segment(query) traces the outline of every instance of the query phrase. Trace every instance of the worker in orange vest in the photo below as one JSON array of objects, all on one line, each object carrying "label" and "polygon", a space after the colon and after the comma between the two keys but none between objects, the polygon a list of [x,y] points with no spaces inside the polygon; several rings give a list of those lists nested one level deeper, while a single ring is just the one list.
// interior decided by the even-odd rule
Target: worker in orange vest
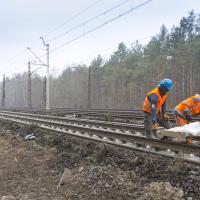
[{"label": "worker in orange vest", "polygon": [[166,113],[166,105],[167,93],[171,90],[172,90],[174,84],[172,80],[168,79],[165,79],[161,80],[157,88],[153,89],[152,91],[148,93],[146,97],[143,105],[144,117],[144,126],[146,137],[152,137],[152,130],[158,130],[158,124],[159,124],[165,128],[170,128],[169,119],[168,115]]},{"label": "worker in orange vest", "polygon": [[175,117],[177,125],[180,126],[182,126],[189,123],[192,119],[193,115],[194,116],[200,115],[200,96],[199,94],[195,94],[195,95],[190,97],[187,99],[183,101],[178,105],[175,107],[174,112]]}]

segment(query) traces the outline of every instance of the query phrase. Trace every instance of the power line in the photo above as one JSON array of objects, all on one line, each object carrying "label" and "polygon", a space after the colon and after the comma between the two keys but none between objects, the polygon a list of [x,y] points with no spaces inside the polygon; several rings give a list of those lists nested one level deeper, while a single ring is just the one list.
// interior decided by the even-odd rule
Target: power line
[{"label": "power line", "polygon": [[84,13],[91,8],[103,0],[98,0],[96,1],[87,7],[76,14],[70,18],[65,22],[63,24],[59,25],[58,26],[54,28],[50,31],[43,35],[43,37],[47,37],[49,35],[62,27],[69,22],[73,20],[79,16]]},{"label": "power line", "polygon": [[32,71],[31,74],[35,73],[36,71],[44,67],[44,65],[41,65],[41,66]]},{"label": "power line", "polygon": [[[92,58],[88,58],[83,60],[79,60],[78,63],[83,63],[85,61],[92,61],[92,59],[96,58],[94,57],[98,55],[105,56],[110,55],[112,54],[107,52],[110,52],[110,50],[114,50],[115,49],[116,51],[116,44],[115,46],[113,45],[111,46],[110,46],[106,49],[103,50],[103,53],[102,53],[98,50],[89,52],[88,55],[84,56],[79,57],[81,56],[79,56],[74,58],[74,60],[77,60],[81,58],[85,58],[86,56],[89,57],[89,56]],[[149,39],[153,37],[154,36],[150,35],[148,36],[135,39],[135,41],[133,41],[125,42],[126,46],[130,49],[131,49],[133,44],[135,43],[133,42],[139,41],[145,39],[149,38],[147,39]],[[58,54],[57,53],[54,57],[54,58],[60,55]],[[73,63],[69,64],[70,65]],[[107,53],[105,53],[106,51]]]},{"label": "power line", "polygon": [[[73,59],[76,60],[77,60],[81,58],[85,58],[85,59],[81,60],[80,60],[76,63],[84,63],[90,61],[92,62],[93,59],[98,57],[95,56],[100,55],[102,57],[107,56],[111,56],[112,53],[110,53],[110,50],[114,50],[113,49],[117,47],[115,46],[116,47],[112,46],[112,47],[110,46],[109,48],[104,50],[103,53],[101,53],[98,51],[94,51],[89,53],[89,55],[84,56],[80,57],[80,56]],[[131,41],[132,42],[127,42],[125,43],[128,49],[130,50],[132,46],[133,42]],[[137,38],[137,40],[139,40],[148,38],[152,38],[152,36],[145,36],[147,37]],[[90,55],[90,58],[87,58],[87,60],[86,57],[89,57]],[[69,64],[70,65],[73,63]]]},{"label": "power line", "polygon": [[[50,33],[57,31],[55,30],[59,29],[66,24],[71,21],[75,19],[79,16],[84,13],[88,10],[93,7],[100,2],[104,0],[98,0],[96,1],[87,7],[76,14],[69,19],[67,21],[60,25],[56,27],[44,35],[46,38],[46,36],[52,34]],[[24,55],[25,53],[25,49],[24,51],[14,57],[10,60],[14,60],[5,66],[10,66],[14,65],[17,58],[19,58],[19,55]],[[39,39],[37,40],[30,45],[30,47],[34,48],[38,46],[40,45],[38,44],[42,41]]]},{"label": "power line", "polygon": [[86,32],[83,33],[72,39],[67,41],[61,45],[51,50],[50,53],[51,53],[71,43],[77,40],[94,31],[114,21],[123,16],[128,14],[133,11],[151,2],[152,1],[154,0],[148,0],[144,2],[135,7],[133,7],[130,9],[120,14],[113,18],[112,18],[109,20],[91,29]]},{"label": "power line", "polygon": [[[61,48],[66,45],[73,42],[74,41],[75,41],[84,36],[98,29],[107,24],[108,24],[125,15],[142,6],[148,3],[153,0],[148,0],[141,4],[133,8],[132,8],[125,12],[113,18],[98,26],[94,28],[93,28],[86,32],[76,37],[71,40],[66,41],[65,43],[53,49],[50,53],[57,50],[57,49]],[[131,0],[126,0],[124,1],[119,4],[118,4],[115,6],[107,10],[103,13],[101,13],[101,16],[106,14],[104,13],[108,12],[107,13],[122,5],[123,4],[124,4],[129,1]],[[100,14],[90,19],[85,22],[84,23],[88,23],[93,20],[99,16],[100,16]],[[19,69],[19,67],[15,68],[13,69]],[[40,55],[43,57],[44,55],[45,54]],[[97,0],[94,4],[98,2]],[[83,23],[81,24],[82,26],[83,24]],[[10,69],[9,71],[11,71]],[[92,8],[92,5],[91,6]],[[88,8],[89,10],[89,7]],[[81,12],[80,13],[81,15]],[[40,70],[40,67],[39,68]]]},{"label": "power line", "polygon": [[[44,33],[43,37],[47,37],[49,35],[62,27],[69,22],[75,19],[79,16],[84,13],[91,8],[100,2],[104,0],[98,0],[96,1],[87,7],[76,14],[69,19],[65,22],[63,24],[59,25],[51,30],[45,34]],[[28,45],[32,48],[36,48],[35,47],[39,46],[39,42],[42,40],[39,39],[37,40],[30,45]]]},{"label": "power line", "polygon": [[37,40],[30,45],[29,45],[31,48],[35,48],[39,46],[41,43],[41,39],[39,37]]},{"label": "power line", "polygon": [[[14,57],[13,55],[13,58],[9,59],[11,60],[10,63],[9,63],[4,67],[11,66],[17,62],[14,61],[18,58],[20,57],[18,56],[24,55],[26,52],[26,50],[21,51],[18,55],[17,53]],[[39,41],[40,42],[42,41],[39,39],[33,43],[31,43],[33,44],[29,46],[33,46],[32,45],[37,43],[38,44],[33,47],[35,47],[39,45]]]},{"label": "power line", "polygon": [[118,4],[113,7],[112,7],[105,11],[99,14],[94,17],[93,17],[82,23],[68,30],[63,33],[62,33],[55,37],[49,39],[48,41],[50,42],[59,38],[67,34],[68,34],[73,31],[83,26],[84,26],[90,22],[91,22],[99,18],[100,17],[104,16],[108,13],[121,6],[130,1],[131,0],[126,0]]}]

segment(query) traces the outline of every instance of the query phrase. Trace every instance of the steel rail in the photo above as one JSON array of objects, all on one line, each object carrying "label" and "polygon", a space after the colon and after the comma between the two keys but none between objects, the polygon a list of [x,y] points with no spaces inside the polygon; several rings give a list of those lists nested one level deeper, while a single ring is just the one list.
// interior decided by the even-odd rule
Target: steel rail
[{"label": "steel rail", "polygon": [[77,134],[75,133],[78,132],[77,136],[79,136],[87,134],[91,137],[98,136],[99,138],[103,138],[104,137],[111,141],[118,140],[122,141],[125,143],[131,143],[135,144],[148,145],[156,148],[165,149],[169,149],[173,151],[186,153],[190,153],[199,155],[200,151],[200,146],[184,144],[171,141],[165,141],[137,136],[132,134],[127,133],[125,134],[120,132],[114,131],[103,130],[95,128],[90,128],[79,126],[71,125],[64,123],[53,122],[46,120],[36,119],[25,117],[20,116],[16,114],[15,115],[11,114],[0,113],[0,116],[12,121],[12,119],[19,120],[18,122],[26,122],[30,124],[34,124],[39,126],[40,127],[44,126],[49,127],[56,131],[57,130],[72,131],[73,134]]},{"label": "steel rail", "polygon": [[[90,126],[98,128],[109,129],[117,130],[123,132],[123,131],[127,131],[131,133],[135,133],[137,131],[144,133],[144,127],[143,125],[133,124],[123,123],[113,122],[94,120],[83,119],[71,118],[56,116],[46,115],[27,113],[15,112],[7,111],[3,111],[3,113],[14,114],[20,115],[23,116],[27,116],[36,118],[41,119],[47,119],[52,121],[50,122],[62,122],[67,123],[65,122],[72,123],[79,125]],[[191,139],[195,141],[200,141],[200,137],[198,136],[190,136]]]},{"label": "steel rail", "polygon": [[[74,118],[64,117],[47,115],[35,114],[29,113],[25,113],[17,112],[18,115],[24,116],[35,117],[44,119],[55,120],[53,121],[69,122],[79,124],[83,124],[92,126],[96,126],[98,128],[100,127],[105,128],[103,127],[114,129],[126,130],[131,131],[135,131],[137,130],[141,132],[144,132],[144,127],[143,125],[131,124],[125,123],[111,122],[105,121],[93,120]],[[1,113],[16,114],[16,112],[4,111]]]},{"label": "steel rail", "polygon": [[[37,126],[42,129],[47,130],[58,133],[67,134],[72,136],[73,137],[80,139],[80,137],[88,140],[110,144],[115,146],[125,148],[127,149],[136,151],[149,153],[165,157],[174,158],[176,158],[184,160],[186,162],[195,164],[200,165],[200,157],[199,160],[195,159],[192,159],[192,157],[186,157],[184,153],[179,155],[178,153],[177,155],[171,154],[166,154],[166,152],[158,151],[156,151],[152,149],[147,147],[148,148],[137,147],[136,145],[127,143],[120,143],[120,141],[113,141],[107,140],[104,138],[97,137],[93,136],[93,137],[85,135],[80,135],[74,134],[68,131],[61,130],[55,129],[57,130],[48,127],[42,126]],[[30,122],[27,122],[15,120],[10,118],[9,121],[11,121],[15,123],[19,123],[27,125],[30,125]],[[1,119],[7,121],[7,118],[4,118],[0,116]]]},{"label": "steel rail", "polygon": [[[17,108],[20,110],[18,111],[33,112],[59,114],[75,114],[87,116],[96,116],[109,117],[113,117],[125,119],[133,119],[142,120],[144,116],[142,110],[133,110],[115,109],[108,108],[106,109],[101,109],[93,108],[87,109],[81,108],[83,109],[77,108],[66,108],[62,107],[64,108],[53,108],[48,111],[44,110],[45,109],[33,108],[34,109],[28,108]],[[171,111],[168,111],[168,113],[170,117],[170,121],[175,122],[174,117]],[[194,119],[195,121],[199,121],[200,119],[196,117]],[[13,110],[11,109],[17,110],[13,108],[8,108],[8,110]],[[6,108],[2,109],[5,110],[6,110]]]}]

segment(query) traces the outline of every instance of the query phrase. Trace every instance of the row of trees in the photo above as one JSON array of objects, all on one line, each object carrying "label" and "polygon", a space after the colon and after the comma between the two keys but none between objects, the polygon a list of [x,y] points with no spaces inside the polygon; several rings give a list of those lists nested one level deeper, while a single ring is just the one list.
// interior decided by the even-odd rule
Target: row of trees
[{"label": "row of trees", "polygon": [[[107,108],[140,109],[147,92],[156,86],[162,78],[170,78],[175,82],[175,86],[169,97],[169,105],[172,109],[177,103],[195,93],[200,93],[200,14],[196,14],[192,10],[188,16],[181,19],[179,26],[174,26],[170,31],[163,25],[160,30],[160,33],[154,36],[147,45],[140,45],[137,41],[132,44],[131,48],[127,48],[123,42],[119,44],[118,49],[112,54],[108,60],[104,60],[99,54],[89,66],[84,65],[74,66],[67,66],[59,77],[51,77],[50,84],[50,103],[51,107],[87,107],[90,102],[90,107],[97,108]],[[27,106],[27,74],[25,73],[22,75],[18,75],[17,79],[8,81],[6,88],[6,106]],[[36,75],[33,79],[32,90],[33,102],[33,106],[42,106],[44,101],[43,96],[43,82],[42,78]],[[88,82],[89,68],[90,72],[91,86]],[[89,89],[89,97],[88,94],[88,87]]]}]

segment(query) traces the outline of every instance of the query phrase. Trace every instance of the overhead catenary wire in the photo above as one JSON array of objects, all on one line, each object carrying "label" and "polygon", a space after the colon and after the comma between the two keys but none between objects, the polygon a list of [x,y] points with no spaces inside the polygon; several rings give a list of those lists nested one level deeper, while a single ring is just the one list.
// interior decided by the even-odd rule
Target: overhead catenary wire
[{"label": "overhead catenary wire", "polygon": [[[68,23],[72,21],[78,17],[82,14],[86,12],[88,10],[93,7],[100,2],[104,0],[98,0],[94,2],[79,12],[73,16],[63,23],[50,30],[50,31],[43,35],[42,37],[46,37],[54,32],[58,30],[62,27]],[[33,48],[34,48],[38,46],[39,46],[40,41],[40,37],[39,39],[32,43],[33,44],[29,46]]]},{"label": "overhead catenary wire", "polygon": [[[62,27],[69,22],[75,19],[84,13],[88,10],[96,5],[102,1],[104,0],[97,0],[85,8],[83,9],[79,12],[66,21],[62,24],[54,28],[45,34],[43,36],[45,37],[49,35]],[[20,54],[18,54],[11,59],[12,60],[14,60],[10,62],[9,60],[9,63],[5,66],[11,66],[17,63],[16,62],[15,60],[20,56],[18,55],[24,55],[26,51],[27,50],[23,50]],[[28,45],[32,48],[35,48],[40,45],[41,41],[39,37],[37,40],[30,45]]]},{"label": "overhead catenary wire", "polygon": [[[95,58],[95,55],[107,56],[112,54],[108,53],[111,49],[114,49],[113,45],[112,47],[111,47],[107,49],[106,49],[103,54],[101,53],[98,52],[100,51],[94,51],[90,52],[90,57],[92,53],[93,56],[94,54],[93,58],[89,58],[82,60],[81,60],[76,63],[80,63],[78,64],[91,61],[93,61],[91,60]],[[145,36],[147,37],[137,38],[137,40],[148,39],[146,38],[151,38],[154,36]],[[33,71],[31,72],[32,74],[35,73],[35,72],[43,67],[43,65],[41,65],[41,66],[37,68]],[[134,43],[130,42],[128,44],[130,47],[131,49],[131,45]],[[81,56],[77,57],[76,56],[75,60],[79,59],[80,57]],[[43,55],[40,55],[40,57],[45,56],[45,54],[41,54]],[[82,58],[85,58],[85,56],[82,56]],[[71,65],[75,63],[70,63],[72,64],[68,64]],[[106,50],[107,53],[105,53]]]},{"label": "overhead catenary wire", "polygon": [[35,73],[35,72],[45,66],[43,65],[41,65],[41,66],[32,71],[31,74]]},{"label": "overhead catenary wire", "polygon": [[134,7],[133,7],[126,11],[112,18],[97,26],[81,34],[70,40],[69,40],[55,48],[50,51],[50,53],[51,53],[71,43],[79,39],[92,32],[93,32],[98,29],[118,19],[125,15],[126,15],[135,10],[149,3],[154,0],[148,0],[144,2]]},{"label": "overhead catenary wire", "polygon": [[[26,49],[25,49],[23,50],[19,53],[14,56],[12,57],[14,58],[9,59],[12,61],[9,61],[7,65],[4,67],[13,66],[15,63],[16,65],[16,59],[20,58],[18,57],[24,55],[26,53]],[[38,45],[39,39],[38,41],[37,39],[37,47]],[[34,44],[33,42],[31,46],[36,43],[35,41]],[[12,67],[11,70],[10,68],[8,72],[11,71]]]},{"label": "overhead catenary wire", "polygon": [[[75,57],[74,60],[78,60],[80,61],[76,62],[72,62],[68,64],[65,64],[65,66],[69,65],[69,66],[74,64],[78,64],[78,63],[80,64],[86,62],[85,65],[86,63],[90,64],[89,61],[92,62],[93,59],[97,57],[94,57],[98,55],[105,57],[103,56],[108,56],[112,54],[112,51],[110,54],[110,50],[111,50],[115,51],[113,50],[117,47],[113,45],[108,48],[102,51],[104,52],[102,53],[98,50],[89,52],[89,54],[88,55]],[[149,36],[138,38],[135,40],[135,42],[138,41],[145,39],[149,39],[153,37],[154,36],[150,35]],[[126,45],[128,45],[131,50],[132,46],[134,43],[133,41],[129,41],[128,44],[126,41]],[[54,57],[54,58],[59,55],[60,54],[56,54]],[[84,60],[80,60],[81,57]],[[85,57],[87,56],[88,58],[86,59]]]},{"label": "overhead catenary wire", "polygon": [[[88,34],[102,27],[107,24],[108,24],[117,19],[123,16],[140,7],[144,5],[145,4],[149,3],[149,2],[153,0],[149,0],[147,1],[146,1],[135,7],[130,9],[127,11],[123,13],[122,13],[115,17],[109,20],[104,22],[104,23],[97,26],[87,31],[72,39],[67,41],[63,44],[51,50],[50,53],[51,53],[64,46],[77,40],[82,37],[83,37]],[[106,12],[110,12],[112,10],[129,1],[131,0],[126,0],[122,2],[107,10],[103,13],[101,13],[101,15],[105,15]],[[95,18],[96,17],[98,17],[98,15],[90,19],[83,23],[89,23],[89,20],[91,20]],[[46,54],[42,54],[41,57],[42,57]],[[43,66],[41,66],[37,69],[39,69]],[[15,69],[20,69],[16,67],[15,67]],[[89,8],[91,6],[88,6],[88,10]],[[97,4],[97,1],[96,2]]]},{"label": "overhead catenary wire", "polygon": [[82,10],[81,11],[74,15],[63,23],[57,26],[42,36],[45,37],[46,37],[52,33],[58,30],[62,27],[68,23],[72,21],[78,17],[82,14],[86,12],[88,10],[93,7],[100,2],[104,0],[98,0],[94,2],[87,7]]},{"label": "overhead catenary wire", "polygon": [[128,2],[132,1],[130,0],[125,0],[116,5],[97,15],[89,19],[74,27],[56,36],[49,39],[47,40],[50,42],[66,35],[79,28],[84,26],[90,22],[91,22],[99,18],[100,17],[104,16],[115,9],[120,7]]},{"label": "overhead catenary wire", "polygon": [[[60,68],[57,72],[57,74],[62,74],[62,73],[66,68],[66,66],[68,66],[67,68],[71,68],[71,66],[75,65],[79,66],[77,65],[90,65],[93,59],[98,58],[95,56],[99,55],[104,59],[105,56],[109,56],[111,55],[110,50],[113,50],[114,48],[115,47],[111,47],[107,49],[102,53],[98,52],[100,51],[94,51],[89,53],[91,54],[84,56],[81,57],[82,59],[83,57],[83,59],[76,62],[71,62],[68,64],[64,64],[66,65],[62,67],[62,71]],[[148,38],[152,38],[154,36],[145,36],[147,37],[137,38],[137,40],[139,40]],[[131,48],[133,44],[133,42],[128,42],[129,48]],[[74,60],[76,60],[80,59],[80,57],[81,56],[74,58]],[[141,89],[140,87],[135,84],[134,84],[137,88]],[[90,58],[86,58],[86,56],[90,56]],[[54,72],[53,74],[55,75]],[[127,43],[126,44],[127,46]],[[54,70],[55,72],[55,69]]]}]

